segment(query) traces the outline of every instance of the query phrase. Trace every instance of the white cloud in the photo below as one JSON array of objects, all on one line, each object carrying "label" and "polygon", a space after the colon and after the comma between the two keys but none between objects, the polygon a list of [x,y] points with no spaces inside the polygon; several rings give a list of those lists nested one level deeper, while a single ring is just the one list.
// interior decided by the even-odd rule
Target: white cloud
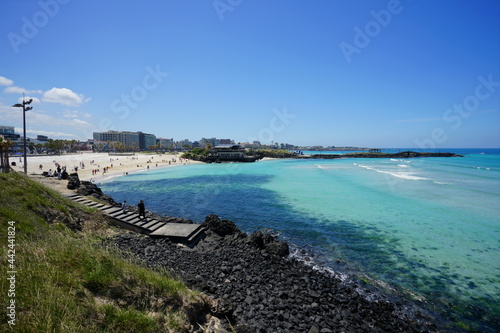
[{"label": "white cloud", "polygon": [[[97,127],[80,118],[87,118],[87,113],[77,112],[78,118],[66,118],[60,115],[51,115],[47,112],[39,108],[36,108],[26,113],[26,118],[27,132],[31,135],[38,135],[36,134],[46,135],[52,138],[74,138],[87,139],[91,137],[93,131]],[[10,106],[5,104],[0,101],[0,113],[1,125],[10,126],[15,126],[17,133],[22,133],[22,110]]]},{"label": "white cloud", "polygon": [[63,117],[68,118],[74,118],[78,117],[78,114],[79,112],[75,110],[64,110],[63,113]]},{"label": "white cloud", "polygon": [[63,111],[63,117],[66,118],[76,118],[80,117],[87,118],[91,118],[91,114],[87,113],[85,113],[75,110],[71,110],[67,109]]},{"label": "white cloud", "polygon": [[46,102],[55,103],[71,106],[77,106],[83,103],[85,97],[81,94],[78,94],[66,88],[56,88],[54,87],[43,94],[42,100]]},{"label": "white cloud", "polygon": [[6,93],[16,93],[23,94],[21,93],[34,94],[41,94],[44,92],[41,90],[27,90],[21,87],[14,86],[10,86],[4,89],[5,94]]},{"label": "white cloud", "polygon": [[94,127],[93,125],[85,121],[78,119],[73,119],[72,121],[72,125],[76,127]]},{"label": "white cloud", "polygon": [[[77,138],[77,136],[73,134],[70,134],[62,132],[51,131],[35,130],[28,129],[26,130],[27,134],[34,136],[37,135],[44,135],[49,137],[50,138],[56,138],[64,137],[73,138]],[[23,129],[21,128],[15,128],[15,132],[18,133],[22,133]]]},{"label": "white cloud", "polygon": [[0,86],[9,86],[13,84],[13,81],[2,76],[0,76]]},{"label": "white cloud", "polygon": [[[34,104],[41,104],[41,103],[40,99],[36,97],[26,96],[24,99],[25,101],[29,101],[31,99],[33,100],[31,104],[33,105]],[[19,103],[22,103],[23,101],[23,99],[21,96],[18,100]]]}]

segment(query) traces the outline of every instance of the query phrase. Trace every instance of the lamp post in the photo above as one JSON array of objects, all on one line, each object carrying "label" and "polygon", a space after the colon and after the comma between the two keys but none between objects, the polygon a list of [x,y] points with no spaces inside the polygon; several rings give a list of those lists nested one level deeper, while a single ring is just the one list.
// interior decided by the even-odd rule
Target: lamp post
[{"label": "lamp post", "polygon": [[24,142],[23,146],[24,164],[24,173],[27,174],[27,154],[26,133],[26,119],[25,115],[26,111],[32,110],[33,107],[31,107],[25,106],[32,103],[33,99],[31,99],[27,101],[25,101],[25,97],[23,92],[23,99],[22,104],[18,103],[13,105],[13,107],[22,107],[23,109],[23,132],[24,138],[23,142]]}]

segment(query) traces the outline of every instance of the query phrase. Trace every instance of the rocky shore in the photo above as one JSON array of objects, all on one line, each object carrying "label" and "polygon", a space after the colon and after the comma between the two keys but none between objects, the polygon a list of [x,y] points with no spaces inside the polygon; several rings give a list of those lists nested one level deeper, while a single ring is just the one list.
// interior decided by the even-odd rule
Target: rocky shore
[{"label": "rocky shore", "polygon": [[[201,291],[217,299],[217,306],[211,309],[211,314],[224,322],[227,332],[307,332],[311,333],[346,332],[444,332],[436,324],[436,318],[404,301],[395,301],[357,280],[343,277],[337,274],[316,269],[295,257],[289,256],[289,246],[272,235],[258,231],[248,235],[240,231],[231,221],[221,220],[215,215],[208,215],[204,223],[207,229],[207,237],[192,248],[181,246],[164,239],[153,239],[146,236],[125,233],[116,235],[106,241],[107,246],[111,245],[153,267],[165,268],[177,275],[191,288]],[[215,329],[208,327],[207,332],[223,332],[221,328]]]}]

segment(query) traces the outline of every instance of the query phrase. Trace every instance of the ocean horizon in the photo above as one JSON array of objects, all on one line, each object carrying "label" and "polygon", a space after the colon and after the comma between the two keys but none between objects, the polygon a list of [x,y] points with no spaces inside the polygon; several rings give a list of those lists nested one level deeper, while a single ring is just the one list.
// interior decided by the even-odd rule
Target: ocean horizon
[{"label": "ocean horizon", "polygon": [[[296,255],[311,255],[316,266],[341,273],[354,275],[389,292],[400,295],[437,313],[445,320],[456,323],[457,327],[493,333],[499,329],[500,298],[500,149],[382,149],[383,153],[407,150],[453,152],[465,157],[442,158],[384,159],[356,158],[325,160],[274,159],[253,163],[197,164],[150,170],[102,181],[99,186],[117,201],[138,202],[143,198],[147,210],[160,214],[186,218],[201,223],[209,213],[231,220],[243,231],[266,230],[289,242]],[[345,153],[345,152],[315,152],[314,153]]]}]

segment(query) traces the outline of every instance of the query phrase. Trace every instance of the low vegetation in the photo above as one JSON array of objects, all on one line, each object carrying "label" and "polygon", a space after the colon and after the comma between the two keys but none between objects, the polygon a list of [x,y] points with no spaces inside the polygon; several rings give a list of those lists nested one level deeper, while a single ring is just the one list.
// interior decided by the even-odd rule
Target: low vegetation
[{"label": "low vegetation", "polygon": [[0,266],[4,272],[13,271],[14,280],[0,279],[0,290],[4,305],[14,302],[16,310],[2,310],[0,331],[31,332],[190,332],[201,318],[197,318],[208,306],[208,300],[205,296],[187,289],[185,285],[164,271],[153,271],[122,257],[113,249],[101,246],[103,237],[110,231],[103,216],[97,211],[85,210],[49,189],[16,172],[0,175],[0,211],[1,233]]},{"label": "low vegetation", "polygon": [[293,158],[298,156],[298,154],[284,149],[251,149],[249,152],[250,155],[257,155],[261,157],[262,158],[266,157],[273,158]]},{"label": "low vegetation", "polygon": [[181,157],[181,158],[185,158],[195,160],[199,160],[208,155],[209,151],[209,149],[199,148],[195,148],[191,150],[182,154]]},{"label": "low vegetation", "polygon": [[[250,149],[245,152],[249,156],[258,156],[260,160],[265,157],[276,158],[291,158],[299,156],[297,153],[289,152],[288,150],[280,149]],[[182,158],[186,158],[196,160],[202,160],[210,153],[211,147],[205,149],[203,148],[195,148],[187,152],[183,153]]]}]

